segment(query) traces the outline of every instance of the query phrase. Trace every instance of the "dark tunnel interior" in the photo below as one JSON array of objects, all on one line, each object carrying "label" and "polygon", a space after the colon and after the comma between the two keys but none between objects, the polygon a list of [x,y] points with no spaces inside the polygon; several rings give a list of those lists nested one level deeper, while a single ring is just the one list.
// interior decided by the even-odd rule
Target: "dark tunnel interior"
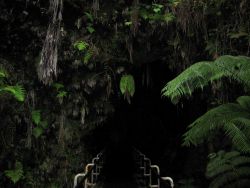
[{"label": "dark tunnel interior", "polygon": [[[95,134],[97,139],[92,141],[99,149],[106,148],[106,158],[104,169],[105,178],[108,182],[113,181],[124,182],[120,184],[125,186],[125,182],[131,182],[135,168],[133,158],[133,148],[136,148],[150,158],[153,164],[159,165],[161,169],[161,175],[177,178],[191,172],[193,163],[197,162],[194,155],[186,148],[181,146],[182,142],[182,135],[185,131],[188,124],[197,115],[196,111],[203,111],[201,105],[183,107],[172,105],[171,100],[161,97],[161,90],[167,82],[175,76],[174,73],[167,69],[164,63],[158,63],[149,64],[142,68],[134,68],[134,72],[136,84],[136,91],[130,105],[125,99],[115,103],[117,104],[114,115],[106,122],[106,124],[98,129]],[[147,85],[140,83],[145,75],[145,69],[151,70],[150,71]],[[190,163],[190,158],[195,161]],[[189,169],[184,172],[184,168]]]}]

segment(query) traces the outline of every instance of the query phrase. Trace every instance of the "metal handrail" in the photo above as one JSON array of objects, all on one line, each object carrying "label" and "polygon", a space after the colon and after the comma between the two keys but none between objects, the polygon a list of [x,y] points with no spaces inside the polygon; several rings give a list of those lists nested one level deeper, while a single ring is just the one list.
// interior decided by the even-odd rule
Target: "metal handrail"
[{"label": "metal handrail", "polygon": [[100,161],[101,157],[102,157],[105,150],[102,150],[96,157],[92,159],[92,163],[87,164],[85,168],[85,172],[81,173],[79,173],[76,175],[75,175],[74,179],[74,183],[73,188],[77,188],[77,187],[79,183],[78,183],[78,179],[81,177],[83,177],[83,179],[80,183],[83,183],[84,181],[84,188],[88,188],[86,187],[91,186],[95,185],[92,183],[93,182],[89,183],[87,178],[91,175],[91,180],[95,179],[94,178],[94,175],[98,176],[100,172],[98,170],[98,172],[94,174],[93,171],[96,167],[97,169],[98,164]]},{"label": "metal handrail", "polygon": [[[171,188],[174,188],[174,182],[172,178],[170,177],[161,177],[160,174],[160,169],[158,165],[153,165],[151,164],[151,160],[145,156],[145,155],[135,148],[134,148],[137,165],[138,169],[142,170],[141,171],[138,175],[143,178],[143,186],[146,186],[150,188],[160,188],[161,186],[161,181],[164,182],[169,182]],[[77,188],[78,185],[82,184],[82,187],[84,184],[84,188],[92,187],[96,185],[96,182],[99,175],[101,171],[102,165],[103,164],[101,160],[103,156],[104,150],[103,151],[99,153],[96,157],[92,159],[92,163],[87,164],[85,168],[85,172],[77,174],[74,178],[74,188]],[[79,184],[78,181],[80,177],[84,177],[83,178]],[[155,179],[152,178],[155,177]]]},{"label": "metal handrail", "polygon": [[[161,180],[170,183],[171,188],[174,188],[174,182],[172,178],[170,177],[161,177],[160,174],[160,169],[158,165],[151,165],[151,160],[148,158],[138,150],[139,149],[134,148],[135,153],[138,155],[139,163],[139,169],[142,169],[143,171],[143,176],[149,178],[148,181],[149,187],[152,188],[160,188],[161,184]],[[152,179],[152,170],[156,170],[157,182],[157,184],[153,184]],[[149,169],[149,172],[147,172],[147,165]]]}]

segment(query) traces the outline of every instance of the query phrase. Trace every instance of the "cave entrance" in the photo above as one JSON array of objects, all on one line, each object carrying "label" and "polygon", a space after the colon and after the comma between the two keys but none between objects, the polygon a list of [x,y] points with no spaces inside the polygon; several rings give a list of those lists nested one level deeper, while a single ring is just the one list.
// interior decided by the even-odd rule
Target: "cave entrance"
[{"label": "cave entrance", "polygon": [[180,151],[181,139],[182,131],[180,125],[182,120],[179,113],[177,116],[177,108],[168,100],[161,97],[161,89],[165,86],[166,82],[174,77],[173,73],[162,63],[158,63],[147,64],[141,67],[136,67],[132,70],[136,83],[136,91],[130,105],[126,100],[121,100],[115,103],[115,111],[114,115],[99,132],[102,137],[101,145],[106,148],[106,154],[104,162],[104,167],[102,177],[106,187],[119,187],[129,187],[133,188],[135,184],[133,177],[136,171],[135,166],[135,162],[133,158],[133,148],[137,148],[148,156],[153,162],[161,167],[162,174],[167,175],[178,174],[178,170],[182,168],[182,162],[178,161],[178,156],[182,158],[183,150]]}]

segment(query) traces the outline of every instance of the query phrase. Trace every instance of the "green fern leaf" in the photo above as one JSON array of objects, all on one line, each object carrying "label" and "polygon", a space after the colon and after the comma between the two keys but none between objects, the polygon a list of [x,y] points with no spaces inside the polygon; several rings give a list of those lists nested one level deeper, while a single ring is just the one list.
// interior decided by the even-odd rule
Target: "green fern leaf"
[{"label": "green fern leaf", "polygon": [[242,130],[239,129],[236,124],[229,122],[231,123],[225,123],[223,128],[227,136],[232,140],[232,144],[242,152],[246,153],[250,153],[250,141],[249,139]]},{"label": "green fern leaf", "polygon": [[86,27],[87,31],[91,34],[95,32],[95,30],[92,25],[90,25]]},{"label": "green fern leaf", "polygon": [[5,86],[2,90],[11,94],[15,97],[18,101],[23,102],[25,98],[25,89],[21,86],[15,85],[17,86]]},{"label": "green fern leaf", "polygon": [[89,45],[87,42],[83,41],[78,41],[74,43],[74,47],[80,51],[83,51],[87,49]]},{"label": "green fern leaf", "polygon": [[42,127],[36,127],[32,130],[34,131],[32,132],[35,138],[38,138],[43,134],[44,130]]},{"label": "green fern leaf", "polygon": [[94,20],[93,15],[87,12],[85,12],[85,14],[90,21],[93,22]]},{"label": "green fern leaf", "polygon": [[32,121],[37,125],[39,125],[39,124],[41,121],[41,114],[40,110],[36,110],[32,111],[32,115],[31,113],[32,117]]},{"label": "green fern leaf", "polygon": [[250,161],[250,157],[241,155],[240,152],[236,151],[227,152],[223,151],[220,151],[214,155],[216,156],[209,160],[207,167],[206,173],[206,177],[211,180],[209,187],[213,188],[226,187],[230,187],[231,184],[238,185],[242,185],[242,187],[248,185],[245,180],[250,178],[250,166],[249,168]]},{"label": "green fern leaf", "polygon": [[232,141],[233,146],[242,152],[249,153],[250,151],[250,111],[245,108],[245,105],[247,102],[246,98],[250,100],[250,98],[246,97],[241,97],[237,99],[241,102],[243,98],[245,99],[245,103],[237,103],[239,104],[234,103],[224,104],[210,110],[206,113],[193,122],[192,124],[188,126],[188,131],[184,135],[184,141],[183,145],[186,146],[194,145],[198,145],[212,138],[218,130],[224,130],[225,133]]},{"label": "green fern leaf", "polygon": [[244,109],[245,107],[245,109],[250,111],[250,96],[242,96],[238,98],[237,97],[237,101]]},{"label": "green fern leaf", "polygon": [[17,161],[15,165],[15,169],[11,170],[8,170],[4,171],[4,174],[15,184],[21,179],[25,176],[24,175],[23,167],[22,163]]},{"label": "green fern leaf", "polygon": [[55,90],[59,90],[64,88],[64,85],[60,83],[54,83],[51,85],[57,89]]},{"label": "green fern leaf", "polygon": [[58,93],[56,97],[58,98],[62,98],[66,97],[68,93],[65,91],[62,91],[58,92]]},{"label": "green fern leaf", "polygon": [[87,51],[84,56],[84,59],[83,60],[84,64],[87,64],[93,55],[93,51],[91,50],[87,50]]},{"label": "green fern leaf", "polygon": [[191,96],[193,92],[197,89],[202,89],[210,83],[225,77],[235,80],[242,84],[248,89],[250,88],[250,58],[245,56],[234,56],[226,55],[220,57],[213,62],[202,62],[196,63],[191,66],[174,79],[167,83],[165,87],[162,90],[162,95],[170,98],[174,104],[179,102],[180,98],[185,97]]}]

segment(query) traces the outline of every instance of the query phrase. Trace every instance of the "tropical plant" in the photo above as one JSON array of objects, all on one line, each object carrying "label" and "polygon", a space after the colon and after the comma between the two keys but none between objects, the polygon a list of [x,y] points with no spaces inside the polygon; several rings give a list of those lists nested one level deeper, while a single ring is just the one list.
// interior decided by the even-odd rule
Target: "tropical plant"
[{"label": "tropical plant", "polygon": [[48,127],[48,123],[45,119],[43,122],[41,119],[41,111],[39,110],[33,110],[31,113],[32,118],[32,122],[36,125],[35,126],[32,131],[33,134],[35,138],[39,138],[44,132]]},{"label": "tropical plant", "polygon": [[211,182],[209,186],[211,188],[218,188],[223,187],[230,188],[241,187],[241,188],[245,187],[245,188],[249,187],[250,179],[250,157],[248,156],[242,155],[239,151],[234,151],[226,152],[222,150],[215,153],[213,153],[209,155],[209,161],[206,170],[206,177],[211,180]]},{"label": "tropical plant", "polygon": [[6,84],[4,80],[8,78],[8,74],[6,70],[2,69],[0,69],[0,95],[6,93],[10,94],[15,97],[18,101],[24,101],[25,97],[25,90],[22,86],[18,85],[12,86]]},{"label": "tropical plant", "polygon": [[[82,170],[82,164],[86,164],[99,149],[96,142],[105,136],[96,136],[101,125],[108,125],[103,122],[111,117],[117,104],[124,96],[119,90],[119,78],[126,73],[131,72],[136,75],[139,96],[142,86],[147,86],[149,92],[159,90],[153,79],[154,69],[160,65],[174,73],[181,71],[192,64],[192,59],[204,59],[224,54],[236,54],[249,55],[249,23],[250,7],[247,0],[241,0],[237,3],[233,0],[183,0],[153,1],[125,0],[116,1],[59,0],[39,1],[17,0],[2,0],[0,4],[0,20],[1,26],[0,33],[0,70],[3,66],[7,71],[0,73],[0,85],[1,89],[6,86],[22,86],[27,90],[23,104],[16,103],[13,93],[13,88],[0,92],[0,120],[0,165],[2,170],[8,170],[16,161],[21,161],[25,172],[25,179],[16,183],[15,187],[70,187],[73,175]],[[0,173],[0,187],[13,187],[12,183]],[[189,167],[180,166],[175,167],[176,171],[187,172]],[[40,119],[38,117],[32,118],[32,111],[40,110]],[[168,143],[169,149],[176,150],[175,145]],[[50,126],[44,128],[43,122],[47,122]],[[187,173],[189,177],[193,177],[195,182],[197,177]],[[194,182],[199,187],[204,187],[200,183]],[[194,168],[202,169],[197,163]],[[168,152],[167,158],[174,153]],[[60,83],[55,88],[53,83]],[[13,100],[5,99],[13,96]],[[177,174],[176,179],[183,175]],[[159,73],[159,80],[163,78]]]},{"label": "tropical plant", "polygon": [[5,170],[4,173],[11,181],[15,184],[24,177],[24,175],[23,166],[21,162],[17,161],[15,165],[15,169],[9,170]]},{"label": "tropical plant", "polygon": [[[249,167],[246,165],[250,163],[250,158],[246,156],[243,156],[238,152],[250,154],[250,96],[242,96],[237,99],[237,103],[228,103],[220,105],[208,111],[188,126],[188,130],[184,135],[184,146],[196,145],[196,146],[206,141],[210,141],[220,134],[215,134],[223,130],[232,143],[232,149],[239,150],[226,153],[221,151],[216,154],[211,154],[211,157],[207,167],[207,176],[211,181],[210,187],[216,188],[219,187],[242,187],[247,185],[249,175]],[[245,87],[245,92],[249,91],[250,81],[250,58],[243,56],[233,57],[235,56],[221,56],[213,62],[202,62],[194,64],[183,72],[173,80],[167,83],[167,84],[162,91],[164,96],[170,97],[173,103],[177,103],[183,97],[191,96],[196,89],[204,87],[215,81],[225,78],[232,79],[240,83]]]},{"label": "tropical plant", "polygon": [[124,75],[121,77],[120,84],[120,90],[122,94],[123,94],[125,99],[130,103],[130,97],[133,97],[135,92],[135,84],[134,77],[131,75]]},{"label": "tropical plant", "polygon": [[250,58],[245,56],[236,56],[226,55],[220,57],[214,61],[204,61],[196,63],[191,66],[184,71],[174,79],[166,84],[162,91],[163,96],[169,97],[174,104],[178,103],[181,98],[191,96],[193,92],[197,89],[202,89],[206,86],[215,81],[220,80],[223,78],[227,78],[235,80],[244,85],[246,90],[248,90],[250,86],[250,77],[249,79],[250,71]]},{"label": "tropical plant", "polygon": [[[203,142],[213,135],[214,137],[214,131],[224,130],[227,136],[231,139],[234,146],[241,151],[246,152],[250,152],[249,128],[250,124],[250,96],[242,96],[237,99],[238,104],[232,103],[222,105],[210,110],[205,114],[200,117],[189,126],[189,130],[184,135],[184,145],[188,146],[191,144],[197,145]],[[235,80],[243,84],[248,90],[250,85],[250,81],[249,77],[250,73],[250,58],[242,56],[235,57],[233,56],[223,56],[212,62],[201,62],[193,65],[187,69],[173,80],[167,83],[167,84],[163,89],[163,95],[171,98],[173,103],[177,103],[182,96],[191,96],[195,89],[202,88],[211,83],[224,77]]]},{"label": "tropical plant", "polygon": [[231,103],[223,104],[217,107],[210,110],[206,113],[197,119],[190,125],[188,131],[184,135],[184,141],[183,145],[190,146],[191,144],[196,145],[200,144],[215,136],[215,132],[220,130],[224,131],[226,135],[231,139],[233,147],[245,153],[250,153],[250,96],[242,96],[237,99],[237,103]]}]

